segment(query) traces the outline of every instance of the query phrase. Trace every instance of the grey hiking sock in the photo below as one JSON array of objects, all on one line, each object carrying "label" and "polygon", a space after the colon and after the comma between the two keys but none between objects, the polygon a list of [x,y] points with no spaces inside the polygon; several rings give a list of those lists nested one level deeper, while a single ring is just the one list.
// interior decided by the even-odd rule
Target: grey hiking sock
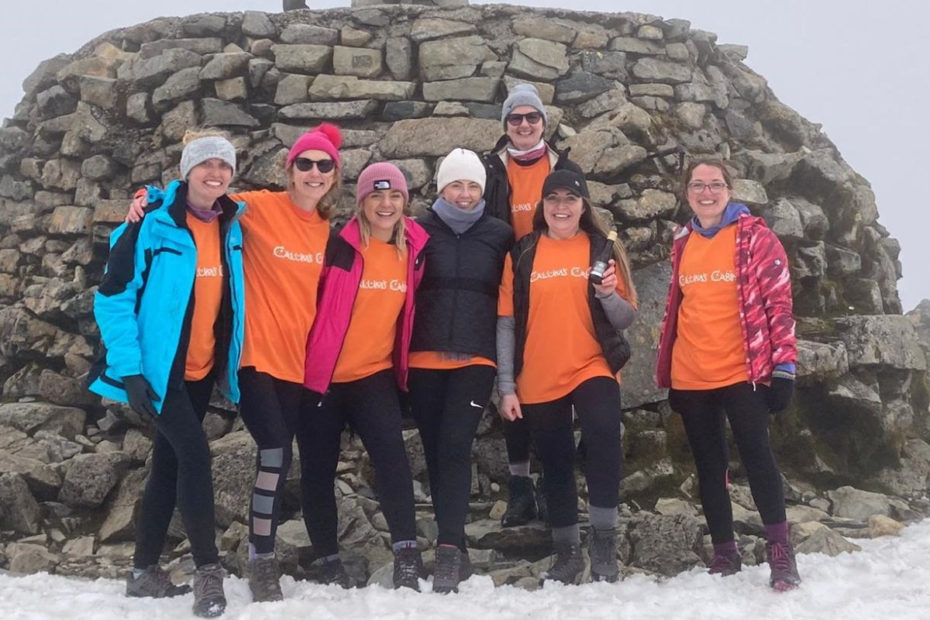
[{"label": "grey hiking sock", "polygon": [[555,527],[551,528],[551,536],[554,545],[558,545],[561,543],[568,545],[580,545],[580,529],[577,523],[569,526]]}]

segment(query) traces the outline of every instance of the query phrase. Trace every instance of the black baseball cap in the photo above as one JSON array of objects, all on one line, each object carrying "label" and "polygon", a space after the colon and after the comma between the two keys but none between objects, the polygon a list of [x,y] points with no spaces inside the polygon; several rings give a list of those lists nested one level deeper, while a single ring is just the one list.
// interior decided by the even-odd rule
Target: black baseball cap
[{"label": "black baseball cap", "polygon": [[563,189],[576,196],[584,198],[589,198],[589,193],[584,176],[579,173],[566,169],[561,169],[551,172],[545,179],[542,190],[543,198],[558,189]]}]

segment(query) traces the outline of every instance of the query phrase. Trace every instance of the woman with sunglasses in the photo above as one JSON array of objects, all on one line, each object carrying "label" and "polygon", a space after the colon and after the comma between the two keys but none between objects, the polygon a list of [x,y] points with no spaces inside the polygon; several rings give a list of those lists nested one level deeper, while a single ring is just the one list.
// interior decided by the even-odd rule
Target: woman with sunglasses
[{"label": "woman with sunglasses", "polygon": [[674,236],[671,258],[673,268],[661,333],[656,372],[657,386],[669,389],[669,405],[681,416],[698,473],[701,501],[715,551],[708,571],[713,574],[728,575],[741,571],[741,557],[734,539],[731,505],[727,487],[728,452],[725,434],[725,417],[729,422],[767,535],[766,554],[771,569],[770,586],[779,591],[797,588],[800,579],[789,538],[781,476],[771,448],[768,429],[769,415],[787,408],[794,390],[796,350],[789,265],[783,245],[760,217],[753,217],[744,205],[730,202],[732,183],[729,172],[721,159],[698,159],[689,165],[683,177],[685,198],[694,215]]},{"label": "woman with sunglasses", "polygon": [[423,249],[429,235],[404,213],[409,197],[404,174],[394,165],[383,161],[364,168],[357,181],[356,214],[328,244],[321,282],[318,312],[306,344],[304,385],[313,396],[299,421],[297,437],[301,452],[301,485],[305,520],[317,560],[326,563],[325,572],[347,582],[338,552],[336,502],[334,484],[342,431],[347,425],[361,438],[375,469],[381,506],[390,530],[394,555],[393,586],[416,589],[424,568],[417,545],[412,479],[403,438],[398,390],[407,390],[408,359],[413,320],[414,296],[423,273]]},{"label": "woman with sunglasses", "polygon": [[[559,152],[543,138],[548,120],[547,113],[535,87],[530,84],[519,84],[513,88],[503,104],[501,118],[505,133],[485,160],[487,171],[487,181],[484,195],[487,213],[511,225],[516,241],[533,230],[533,217],[540,199],[543,182],[550,172],[563,169],[582,174],[581,169],[568,158],[568,150]],[[503,421],[510,473],[508,508],[501,520],[504,527],[522,525],[539,516],[545,519],[543,504],[538,505],[530,476],[530,444],[529,431],[521,418],[511,422]]]},{"label": "woman with sunglasses", "polygon": [[[232,200],[246,202],[246,209],[239,219],[243,232],[243,261],[246,305],[243,348],[238,377],[241,391],[240,415],[258,447],[257,472],[250,505],[249,532],[249,583],[254,601],[281,601],[280,573],[274,550],[275,536],[286,477],[292,458],[292,446],[302,398],[307,336],[316,316],[318,284],[330,230],[328,219],[342,185],[339,149],[343,138],[337,126],[325,123],[301,136],[290,149],[285,160],[287,191],[249,191],[229,195]],[[144,198],[137,198],[127,219],[140,218]]]},{"label": "woman with sunglasses", "polygon": [[150,470],[137,523],[133,570],[127,579],[126,594],[131,597],[170,597],[190,591],[187,586],[175,586],[158,563],[175,506],[180,510],[196,568],[193,581],[195,616],[214,617],[223,613],[226,603],[223,586],[224,575],[215,541],[214,496],[210,464],[210,451],[202,423],[215,382],[219,384],[225,396],[235,403],[239,400],[237,377],[243,334],[243,294],[242,233],[237,219],[243,207],[225,196],[236,166],[235,147],[219,132],[187,132],[180,164],[182,179],[171,182],[164,191],[151,189],[152,213],[144,222],[125,223],[113,232],[106,272],[94,298],[94,312],[106,351],[105,360],[92,368],[90,389],[103,396],[129,404],[138,414],[152,418],[156,428]]},{"label": "woman with sunglasses", "polygon": [[[516,243],[507,258],[500,288],[497,336],[500,413],[506,420],[525,419],[543,467],[555,561],[541,579],[576,584],[584,568],[580,545],[574,462],[573,408],[578,418],[586,448],[585,474],[589,499],[591,576],[593,580],[616,581],[619,575],[616,541],[622,451],[619,370],[629,356],[629,348],[620,331],[629,326],[635,317],[636,294],[626,253],[620,243],[609,241],[589,201],[584,177],[566,169],[552,172],[544,182],[541,201],[534,217],[534,231]],[[587,278],[591,264],[609,249],[611,257],[599,284]]]},{"label": "woman with sunglasses", "polygon": [[483,195],[486,176],[484,165],[476,153],[457,147],[442,160],[437,173],[438,198],[418,221],[431,236],[424,252],[426,258],[424,278],[416,298],[416,312],[410,358],[410,402],[424,448],[438,533],[433,592],[453,592],[471,573],[464,532],[471,485],[471,448],[479,422],[490,397],[496,372],[495,326],[498,291],[505,256],[513,242],[511,227],[487,214]]}]

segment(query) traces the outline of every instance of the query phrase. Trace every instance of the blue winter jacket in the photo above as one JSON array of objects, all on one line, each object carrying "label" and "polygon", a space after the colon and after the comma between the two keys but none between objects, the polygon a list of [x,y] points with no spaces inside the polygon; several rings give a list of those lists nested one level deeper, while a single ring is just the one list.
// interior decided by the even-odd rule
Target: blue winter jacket
[{"label": "blue winter jacket", "polygon": [[[95,393],[117,401],[129,402],[121,378],[141,373],[161,399],[153,404],[160,415],[169,382],[182,377],[190,329],[193,289],[196,271],[196,247],[186,223],[186,183],[174,181],[163,190],[149,186],[147,197],[149,209],[142,221],[120,225],[110,236],[110,252],[104,277],[94,299],[94,312],[106,350],[105,363],[92,368],[90,388]],[[215,370],[219,373],[219,387],[233,403],[239,400],[237,375],[244,333],[244,288],[242,254],[242,232],[238,219],[245,207],[224,196],[219,200],[223,211],[220,217],[226,287],[217,324],[217,350]]]}]

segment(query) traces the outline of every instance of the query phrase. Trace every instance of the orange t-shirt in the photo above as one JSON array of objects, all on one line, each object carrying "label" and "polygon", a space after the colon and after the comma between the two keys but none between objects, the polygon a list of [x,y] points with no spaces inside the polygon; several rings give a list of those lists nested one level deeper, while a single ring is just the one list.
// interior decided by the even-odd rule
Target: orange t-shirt
[{"label": "orange t-shirt", "polygon": [[407,286],[407,255],[399,256],[395,245],[370,238],[368,248],[362,247],[363,272],[349,324],[335,368],[332,381],[341,383],[358,380],[393,366],[392,356],[398,319],[405,301]]},{"label": "orange t-shirt", "polygon": [[253,191],[230,195],[232,199],[247,202],[247,208],[240,220],[243,232],[243,264],[245,280],[245,331],[241,367],[253,367],[278,379],[303,384],[307,337],[316,314],[317,290],[330,228],[317,212],[305,212],[292,203],[286,192]]},{"label": "orange t-shirt", "polygon": [[735,263],[736,225],[731,225],[721,230],[709,240],[698,233],[692,233],[684,247],[679,269],[679,285],[683,295],[678,312],[677,334],[672,353],[671,380],[673,389],[690,390],[702,390],[718,388],[748,380],[740,317]]},{"label": "orange t-shirt", "polygon": [[415,368],[433,370],[453,370],[474,365],[483,365],[496,367],[496,364],[490,359],[479,356],[470,356],[467,358],[459,360],[449,359],[443,356],[443,353],[438,351],[418,351],[409,353],[409,364],[410,368]]},{"label": "orange t-shirt", "polygon": [[213,367],[216,344],[214,326],[220,310],[224,284],[220,242],[219,221],[204,222],[187,212],[186,221],[197,249],[196,274],[194,285],[194,304],[190,328],[190,335],[185,363],[185,380],[194,381],[203,379]]},{"label": "orange t-shirt", "polygon": [[[588,279],[590,252],[588,236],[582,231],[567,240],[555,240],[545,236],[540,236],[530,277],[529,306],[522,370],[516,378],[517,394],[520,402],[532,404],[553,401],[565,396],[583,382],[594,377],[613,377],[596,334],[588,302]],[[498,312],[499,316],[514,316],[512,256],[507,255],[499,296]],[[619,283],[617,292],[626,299],[627,294]]]},{"label": "orange t-shirt", "polygon": [[518,240],[533,230],[532,221],[537,205],[540,200],[543,184],[550,171],[549,156],[544,156],[529,166],[523,166],[508,158],[507,165],[507,176],[511,191],[510,203],[511,213],[511,224],[514,230],[514,238]]}]

